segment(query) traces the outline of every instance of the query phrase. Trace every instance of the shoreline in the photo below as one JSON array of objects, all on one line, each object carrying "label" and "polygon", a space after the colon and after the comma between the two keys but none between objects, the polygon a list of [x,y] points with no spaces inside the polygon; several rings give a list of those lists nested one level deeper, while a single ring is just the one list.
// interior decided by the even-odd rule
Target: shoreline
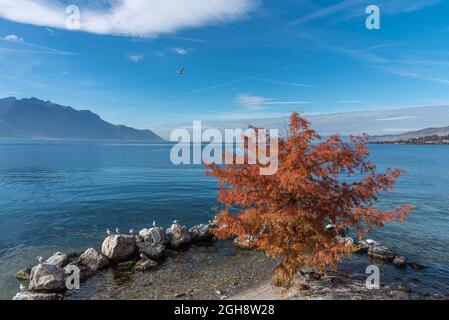
[{"label": "shoreline", "polygon": [[[296,299],[300,300],[323,299],[347,299],[351,300],[380,299],[444,299],[442,295],[421,294],[412,290],[408,283],[403,283],[398,286],[388,283],[382,283],[379,290],[367,290],[364,282],[367,277],[361,273],[342,270],[321,275],[313,272],[301,272],[301,276],[296,277],[292,286],[288,288],[279,288],[271,285],[272,271],[277,264],[275,260],[267,258],[261,251],[250,249],[244,241],[218,240],[211,238],[211,231],[213,224],[203,224],[194,226],[188,229],[177,221],[167,230],[156,226],[141,230],[138,235],[109,234],[103,243],[101,253],[92,248],[80,255],[57,253],[34,268],[56,265],[55,271],[75,264],[81,268],[82,284],[80,290],[69,290],[62,296],[64,289],[36,288],[36,279],[32,279],[25,291],[17,294],[14,299],[18,300],[63,299],[235,299]],[[373,240],[368,240],[355,243],[351,237],[337,236],[339,241],[343,241],[354,246],[353,256],[359,256],[365,266],[372,255],[373,248],[383,248],[375,252],[382,263],[393,264],[392,252]],[[132,254],[114,261],[114,255],[125,250],[128,245],[133,247]],[[108,244],[116,243],[118,239],[130,240],[124,247],[116,246],[112,253],[108,251]],[[161,253],[154,252],[161,241],[168,241],[164,246]],[[100,267],[99,262],[109,255],[108,265]],[[413,262],[407,267],[415,269],[426,267]],[[142,255],[142,251],[148,255],[154,255],[150,258]],[[408,265],[401,265],[401,270]]]}]

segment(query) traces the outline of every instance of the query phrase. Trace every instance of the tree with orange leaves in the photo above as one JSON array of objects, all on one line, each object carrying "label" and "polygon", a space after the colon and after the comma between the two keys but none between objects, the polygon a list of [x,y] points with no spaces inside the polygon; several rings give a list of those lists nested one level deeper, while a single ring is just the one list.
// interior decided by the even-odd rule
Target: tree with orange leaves
[{"label": "tree with orange leaves", "polygon": [[[293,113],[291,117],[287,136],[278,141],[278,171],[272,175],[258,175],[260,163],[250,164],[246,161],[223,165],[208,164],[206,174],[217,178],[220,186],[218,197],[224,208],[216,217],[219,227],[215,229],[215,235],[220,238],[227,238],[237,236],[241,239],[250,239],[251,246],[265,251],[268,256],[283,258],[276,270],[273,278],[275,285],[288,285],[301,267],[311,267],[321,271],[331,268],[335,268],[343,255],[351,251],[351,245],[339,242],[334,232],[325,227],[330,223],[335,225],[337,229],[351,228],[361,237],[371,231],[373,227],[382,227],[385,223],[393,221],[403,221],[412,210],[412,206],[404,205],[385,212],[373,207],[379,193],[392,190],[396,180],[404,172],[399,169],[389,169],[382,173],[377,173],[375,165],[370,162],[366,135],[361,137],[351,137],[351,142],[346,142],[337,134],[324,140],[311,128],[308,121]],[[245,142],[243,157],[248,158],[248,144]],[[238,156],[227,154],[234,159]]]}]

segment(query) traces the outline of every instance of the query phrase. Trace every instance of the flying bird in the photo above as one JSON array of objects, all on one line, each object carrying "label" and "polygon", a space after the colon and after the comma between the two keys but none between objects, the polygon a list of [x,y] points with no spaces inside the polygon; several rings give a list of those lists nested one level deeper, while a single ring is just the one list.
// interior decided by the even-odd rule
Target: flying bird
[{"label": "flying bird", "polygon": [[185,68],[183,67],[182,67],[176,72],[180,75],[184,75]]}]

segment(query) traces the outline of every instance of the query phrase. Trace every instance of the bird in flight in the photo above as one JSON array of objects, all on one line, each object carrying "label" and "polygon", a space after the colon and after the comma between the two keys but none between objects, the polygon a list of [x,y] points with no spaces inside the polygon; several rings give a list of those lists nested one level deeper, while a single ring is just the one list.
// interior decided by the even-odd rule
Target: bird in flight
[{"label": "bird in flight", "polygon": [[182,67],[176,72],[180,75],[184,75],[185,68],[183,67]]}]

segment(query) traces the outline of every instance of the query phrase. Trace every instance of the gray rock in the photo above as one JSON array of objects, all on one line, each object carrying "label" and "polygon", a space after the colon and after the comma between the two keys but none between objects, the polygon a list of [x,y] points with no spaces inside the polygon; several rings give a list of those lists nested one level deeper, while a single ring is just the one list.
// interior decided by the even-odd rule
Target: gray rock
[{"label": "gray rock", "polygon": [[369,250],[368,251],[368,255],[373,258],[383,260],[385,261],[392,262],[395,256],[395,254],[389,249],[383,246],[370,246]]},{"label": "gray rock", "polygon": [[47,264],[49,264],[57,266],[61,268],[64,268],[70,261],[70,259],[68,255],[60,252],[57,252],[55,253],[44,262]]},{"label": "gray rock", "polygon": [[378,242],[374,240],[370,239],[365,239],[367,240],[364,240],[368,245],[373,246],[379,246],[381,245],[380,242]]},{"label": "gray rock", "polygon": [[408,260],[406,256],[398,255],[396,255],[393,261],[394,266],[398,268],[405,268],[407,265],[407,260]]},{"label": "gray rock", "polygon": [[94,272],[105,268],[109,265],[109,261],[108,258],[103,255],[93,248],[88,248],[85,252],[81,254],[78,260],[78,263],[87,267],[92,271]]},{"label": "gray rock", "polygon": [[139,232],[139,236],[140,236],[145,240],[143,241],[150,242],[156,244],[164,245],[164,246],[168,245],[170,241],[168,236],[166,233],[165,229],[160,227],[154,227],[147,229],[143,229]]},{"label": "gray rock", "polygon": [[104,241],[102,245],[102,254],[111,260],[116,262],[125,260],[131,257],[135,254],[136,250],[136,241],[134,236],[117,234],[113,235],[107,237]]},{"label": "gray rock", "polygon": [[192,227],[188,230],[191,235],[192,241],[208,241],[212,239],[213,235],[210,231],[210,225],[206,224],[200,224]]},{"label": "gray rock", "polygon": [[164,245],[151,243],[149,242],[139,242],[141,243],[137,243],[137,245],[139,252],[143,254],[150,259],[160,259],[164,254],[166,248]]},{"label": "gray rock", "polygon": [[363,254],[368,253],[368,252],[370,245],[363,240],[361,240],[355,245],[352,252],[355,253]]},{"label": "gray rock", "polygon": [[89,268],[90,267],[83,265],[77,263],[79,262],[71,262],[73,263],[69,263],[64,269],[64,273],[65,277],[69,276],[73,274],[72,266],[77,266],[75,267],[79,268],[80,274],[80,281],[83,282],[87,280],[89,278],[93,276],[95,272]]},{"label": "gray rock", "polygon": [[65,287],[64,270],[56,265],[41,263],[33,268],[31,272],[30,279],[29,287],[28,287],[30,291],[39,292],[61,292],[65,291]]},{"label": "gray rock", "polygon": [[135,270],[138,271],[145,271],[153,269],[158,266],[158,263],[156,261],[149,259],[140,259],[135,265]]},{"label": "gray rock", "polygon": [[167,229],[167,234],[170,241],[170,246],[173,248],[177,248],[183,245],[187,244],[191,242],[191,236],[189,232],[186,227],[178,223],[174,223],[171,227]]},{"label": "gray rock", "polygon": [[25,269],[22,269],[16,273],[16,278],[19,280],[27,281],[31,279],[30,278],[31,269],[27,268],[23,268]]},{"label": "gray rock", "polygon": [[242,240],[240,237],[236,237],[233,241],[233,244],[237,247],[241,249],[251,249],[254,247],[254,243],[258,240],[258,238],[253,236],[247,235],[245,235]]},{"label": "gray rock", "polygon": [[24,292],[18,292],[13,298],[13,300],[35,301],[40,300],[44,300],[48,301],[53,300],[63,300],[64,297],[63,294],[53,293],[44,293]]}]

